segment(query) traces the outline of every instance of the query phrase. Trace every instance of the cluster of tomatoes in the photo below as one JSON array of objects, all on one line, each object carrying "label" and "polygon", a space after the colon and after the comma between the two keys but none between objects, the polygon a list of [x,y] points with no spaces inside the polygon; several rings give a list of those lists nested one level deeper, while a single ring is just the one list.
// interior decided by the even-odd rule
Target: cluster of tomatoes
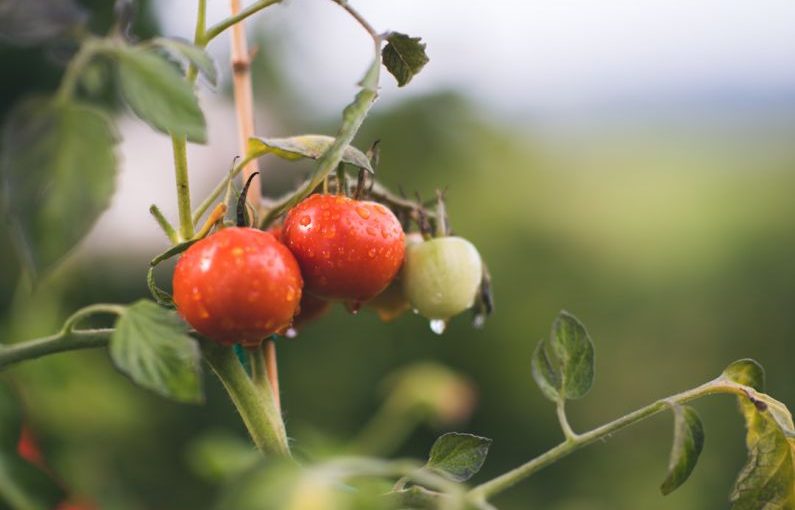
[{"label": "cluster of tomatoes", "polygon": [[256,345],[273,334],[290,334],[303,324],[322,314],[333,301],[341,301],[355,312],[364,304],[375,308],[383,320],[391,320],[410,308],[431,321],[433,329],[440,333],[448,319],[472,307],[480,293],[483,271],[480,255],[470,242],[459,237],[444,236],[433,238],[416,233],[407,234],[393,211],[381,203],[331,194],[312,194],[289,211],[281,225],[265,231],[247,227],[226,227],[193,244],[179,259],[173,275],[174,302],[180,315],[202,335],[223,344]]}]

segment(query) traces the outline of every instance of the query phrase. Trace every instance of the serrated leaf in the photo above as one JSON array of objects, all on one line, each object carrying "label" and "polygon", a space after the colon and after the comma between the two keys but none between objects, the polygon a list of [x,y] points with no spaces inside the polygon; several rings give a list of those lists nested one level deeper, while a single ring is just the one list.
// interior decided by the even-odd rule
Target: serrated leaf
[{"label": "serrated leaf", "polygon": [[[259,157],[270,153],[287,160],[297,160],[303,158],[320,159],[336,139],[330,136],[322,135],[301,135],[287,138],[250,138],[248,144],[248,156]],[[343,162],[365,169],[371,173],[374,172],[368,157],[358,149],[349,145],[344,149],[342,157]]]},{"label": "serrated leaf", "polygon": [[64,500],[66,496],[63,489],[49,476],[42,470],[21,458],[13,451],[0,451],[0,508],[9,508],[31,510],[51,510]]},{"label": "serrated leaf", "polygon": [[490,439],[470,434],[458,433],[448,433],[439,437],[432,446],[426,467],[436,471],[455,481],[464,482],[476,474],[480,469],[485,461],[492,440]]},{"label": "serrated leaf", "polygon": [[151,44],[158,46],[172,53],[180,56],[194,65],[213,87],[217,84],[217,70],[213,60],[206,51],[186,41],[169,38],[159,37],[151,40]]},{"label": "serrated leaf", "polygon": [[123,96],[136,115],[157,130],[198,143],[206,143],[206,133],[205,120],[192,87],[171,63],[156,53],[139,48],[123,47],[116,51],[120,84]]},{"label": "serrated leaf", "polygon": [[58,102],[42,98],[35,98],[19,104],[10,114],[3,129],[0,169],[4,199],[16,241],[15,246],[25,266],[34,273],[49,269],[77,244],[88,232],[102,212],[107,208],[114,190],[116,163],[114,149],[117,139],[114,127],[106,116],[96,109],[80,103]]},{"label": "serrated leaf", "polygon": [[661,486],[661,491],[664,496],[671,493],[686,481],[695,467],[704,444],[704,434],[702,422],[694,409],[688,406],[675,405],[672,409],[674,414],[674,437],[669,461],[667,477]]},{"label": "serrated leaf", "polygon": [[383,62],[389,72],[396,78],[399,88],[410,82],[413,77],[418,74],[429,60],[425,51],[426,45],[420,42],[422,38],[413,38],[405,34],[394,32],[387,37],[388,44],[384,47],[382,54]]},{"label": "serrated leaf", "polygon": [[86,10],[73,0],[3,0],[0,4],[0,42],[21,46],[41,44],[62,36],[84,23],[88,17]]},{"label": "serrated leaf", "polygon": [[748,358],[734,361],[724,370],[722,376],[736,383],[751,387],[757,391],[761,392],[765,392],[765,374],[764,369],[759,363],[752,359]]},{"label": "serrated leaf", "polygon": [[110,354],[116,366],[138,384],[164,396],[178,401],[189,402],[199,402],[203,400],[200,373],[200,356],[198,346],[195,340],[189,336],[185,325],[174,312],[161,307],[151,301],[140,300],[127,308],[117,321],[114,332],[110,340]]},{"label": "serrated leaf", "polygon": [[746,444],[748,452],[748,460],[738,477],[731,495],[732,510],[795,510],[795,431],[791,415],[784,404],[764,394],[756,393],[748,396],[738,397],[740,409],[745,418],[747,427]]},{"label": "serrated leaf", "polygon": [[594,352],[593,343],[585,327],[577,318],[565,311],[561,311],[553,324],[549,339],[540,341],[535,350],[531,362],[531,368],[534,379],[546,397],[554,401],[561,399],[576,399],[584,397],[592,386],[594,375]]}]

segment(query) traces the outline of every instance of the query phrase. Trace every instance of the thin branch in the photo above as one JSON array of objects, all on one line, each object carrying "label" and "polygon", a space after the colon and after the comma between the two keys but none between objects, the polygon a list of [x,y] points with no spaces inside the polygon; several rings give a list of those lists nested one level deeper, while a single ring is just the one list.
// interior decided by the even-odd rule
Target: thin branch
[{"label": "thin branch", "polygon": [[531,476],[543,468],[557,461],[573,452],[598,440],[607,438],[621,430],[670,408],[671,403],[682,404],[711,394],[726,393],[747,396],[748,389],[742,385],[728,381],[723,376],[697,387],[657,401],[606,424],[566,440],[539,456],[516,468],[473,488],[468,495],[469,499],[476,502],[484,501],[493,496],[511,487],[520,481]]},{"label": "thin branch", "polygon": [[340,6],[348,12],[370,35],[373,39],[377,41],[380,39],[379,35],[371,25],[364,19],[362,15],[347,2],[347,0],[331,0]]},{"label": "thin branch", "polygon": [[232,27],[252,15],[269,6],[280,3],[281,0],[260,0],[253,3],[248,7],[235,13],[231,16],[223,20],[217,24],[209,28],[205,33],[204,39],[202,42],[202,46],[206,45],[216,37],[229,28]]},{"label": "thin branch", "polygon": [[60,333],[53,335],[6,346],[0,346],[0,371],[9,365],[42,357],[51,354],[68,351],[106,346],[114,329],[110,328],[75,330],[66,333]]}]

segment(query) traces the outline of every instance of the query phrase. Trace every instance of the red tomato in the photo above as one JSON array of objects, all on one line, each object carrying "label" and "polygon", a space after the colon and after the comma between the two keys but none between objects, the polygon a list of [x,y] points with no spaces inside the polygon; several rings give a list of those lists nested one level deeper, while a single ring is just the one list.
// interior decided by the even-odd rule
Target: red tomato
[{"label": "red tomato", "polygon": [[358,303],[369,300],[385,289],[394,278],[401,266],[405,252],[403,231],[399,221],[389,209],[381,204],[368,201],[358,201],[343,196],[319,195],[310,196],[290,211],[285,220],[282,235],[285,242],[297,259],[306,283],[306,291],[322,298],[350,300]]},{"label": "red tomato", "polygon": [[20,432],[19,441],[17,447],[17,452],[21,458],[39,467],[44,468],[45,464],[43,456],[35,438],[31,430],[27,425],[23,425]]},{"label": "red tomato", "polygon": [[301,298],[303,282],[298,265],[291,252],[270,233],[250,228],[232,227],[222,230],[192,245],[179,259],[173,275],[174,300],[178,311],[187,322],[203,335],[223,344],[241,343],[255,346],[266,337],[289,326],[297,310]]},{"label": "red tomato", "polygon": [[330,308],[331,304],[329,301],[318,298],[308,293],[304,293],[301,298],[299,310],[293,322],[293,328],[297,331],[301,330],[307,324],[317,319],[326,313]]}]

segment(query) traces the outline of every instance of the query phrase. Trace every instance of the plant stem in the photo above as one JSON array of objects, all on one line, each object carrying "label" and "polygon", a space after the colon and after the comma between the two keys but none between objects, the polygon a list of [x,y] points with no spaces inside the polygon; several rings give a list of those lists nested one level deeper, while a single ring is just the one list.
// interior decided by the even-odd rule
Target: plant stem
[{"label": "plant stem", "polygon": [[349,13],[370,35],[375,41],[380,37],[373,27],[362,17],[360,13],[348,4],[347,0],[331,0],[335,3],[339,5]]},{"label": "plant stem", "polygon": [[192,238],[194,233],[194,225],[192,216],[186,147],[186,138],[172,135],[172,142],[177,192],[177,196],[179,220],[179,229],[181,240],[188,240]]},{"label": "plant stem", "polygon": [[70,61],[65,71],[58,89],[55,96],[55,101],[62,102],[72,98],[76,90],[80,75],[99,49],[99,45],[95,39],[86,39],[76,54]]},{"label": "plant stem", "polygon": [[12,364],[34,359],[50,354],[73,350],[101,347],[106,346],[114,329],[110,328],[75,330],[68,332],[61,332],[54,335],[0,347],[0,370]]},{"label": "plant stem", "polygon": [[572,429],[568,421],[565,411],[565,399],[561,399],[557,401],[556,410],[559,422],[564,435],[567,440],[572,439],[576,439],[577,435]]},{"label": "plant stem", "polygon": [[202,346],[204,357],[223,384],[240,415],[256,447],[265,454],[286,457],[290,455],[284,426],[281,416],[273,400],[271,391],[260,391],[245,371],[231,348],[217,345],[206,341]]},{"label": "plant stem", "polygon": [[272,391],[275,405],[281,414],[280,390],[275,341],[270,339],[266,339],[263,345],[263,354],[269,385]]},{"label": "plant stem", "polygon": [[157,206],[153,204],[150,207],[150,213],[154,218],[172,244],[177,244],[179,241],[179,236],[173,227],[168,221],[163,214]]},{"label": "plant stem", "polygon": [[497,494],[507,489],[545,467],[557,461],[575,451],[600,439],[606,439],[616,432],[669,408],[673,404],[682,404],[709,395],[720,393],[729,393],[747,397],[748,388],[720,377],[714,380],[697,387],[655,402],[615,420],[592,430],[569,438],[553,448],[522,465],[495,478],[473,488],[468,494],[468,498],[473,501],[484,501]]},{"label": "plant stem", "polygon": [[224,31],[249,17],[259,11],[269,6],[279,3],[282,0],[259,0],[242,10],[223,20],[206,31],[202,42],[204,46]]}]

